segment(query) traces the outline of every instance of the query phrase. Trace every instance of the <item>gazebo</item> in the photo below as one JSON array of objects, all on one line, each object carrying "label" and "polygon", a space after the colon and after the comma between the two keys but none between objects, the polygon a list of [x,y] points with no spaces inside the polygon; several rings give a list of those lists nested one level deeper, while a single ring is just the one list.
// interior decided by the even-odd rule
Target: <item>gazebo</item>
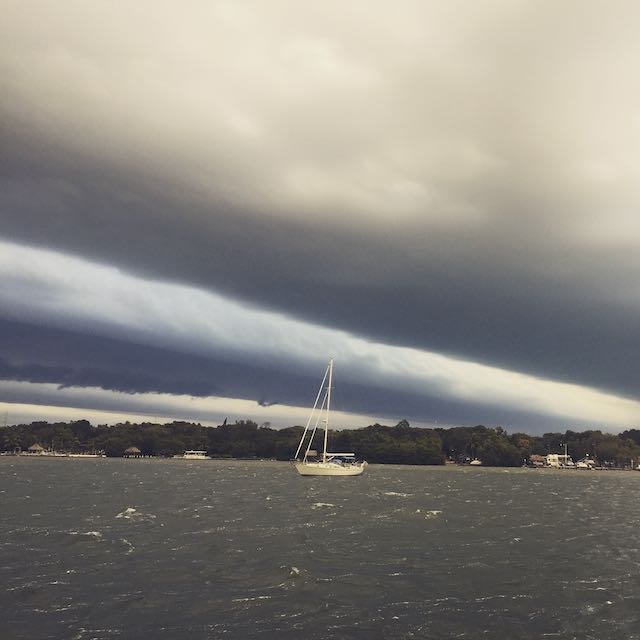
[{"label": "gazebo", "polygon": [[140,449],[134,446],[127,448],[124,452],[124,457],[127,458],[139,458],[143,455],[142,454]]},{"label": "gazebo", "polygon": [[44,449],[40,444],[36,443],[27,448],[28,453],[37,455],[41,455],[44,453]]}]

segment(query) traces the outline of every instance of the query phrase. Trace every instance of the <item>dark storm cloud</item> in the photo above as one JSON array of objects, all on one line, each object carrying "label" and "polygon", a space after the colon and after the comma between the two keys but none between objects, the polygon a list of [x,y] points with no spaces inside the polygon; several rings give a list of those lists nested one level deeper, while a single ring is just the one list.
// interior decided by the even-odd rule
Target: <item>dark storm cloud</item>
[{"label": "dark storm cloud", "polygon": [[[588,385],[635,396],[640,368],[640,325],[626,298],[615,293],[627,285],[623,274],[634,269],[616,265],[620,258],[599,255],[600,251],[579,252],[563,238],[548,238],[531,222],[524,231],[505,220],[474,229],[432,230],[415,223],[410,231],[399,229],[387,238],[375,229],[328,229],[320,220],[275,220],[258,212],[234,211],[227,205],[204,204],[170,194],[152,193],[99,165],[94,168],[95,176],[74,179],[76,173],[61,163],[42,184],[33,184],[34,165],[21,179],[15,175],[13,201],[3,203],[3,232],[10,239],[48,245],[118,265],[145,276],[193,283],[313,321],[340,328],[384,342],[447,353],[524,372]],[[32,194],[48,203],[45,207]]]},{"label": "dark storm cloud", "polygon": [[[208,396],[215,395],[245,399],[260,398],[258,405],[265,407],[281,404],[296,406],[311,405],[318,383],[318,375],[308,375],[293,366],[291,372],[278,372],[248,364],[219,360],[64,330],[0,320],[0,379],[37,383],[54,383],[63,387],[93,387],[133,394],[144,392]],[[355,413],[379,415],[390,423],[403,418],[431,424],[508,424],[512,430],[542,431],[562,427],[564,421],[545,418],[536,413],[483,404],[447,400],[427,392],[419,394],[355,384],[343,378],[336,392],[335,409]],[[94,409],[126,410],[126,399],[120,398],[118,407],[112,402],[85,405]],[[38,399],[38,391],[34,390],[32,400],[48,404],[56,402],[49,393]],[[2,401],[22,401],[23,397],[7,391],[2,394]]]},{"label": "dark storm cloud", "polygon": [[[127,14],[98,5],[71,4],[65,13],[43,2],[38,22],[18,4],[8,9],[0,52],[3,77],[0,233],[4,239],[84,256],[148,278],[190,284],[379,342],[431,350],[538,376],[587,385],[636,398],[640,366],[640,324],[637,285],[640,269],[639,196],[635,182],[640,130],[640,85],[633,61],[640,57],[633,25],[638,12],[631,2],[607,12],[570,3],[551,9],[535,4],[491,3],[485,6],[406,2],[391,12],[357,4],[347,15],[338,5],[314,9],[286,2],[266,11],[257,4],[197,4],[189,16],[149,3]],[[174,392],[213,393],[221,383],[211,363],[175,357],[180,375],[173,381],[149,365],[159,353],[140,354],[141,369],[123,359],[112,370],[101,357],[103,344],[90,363],[69,365],[61,353],[47,365],[35,357],[7,367],[35,367],[12,375],[57,377],[60,384],[95,384],[132,391],[171,388]],[[261,400],[295,401],[297,386],[279,367],[266,396],[243,360],[235,376],[231,362],[222,393]],[[426,394],[401,399],[414,415],[467,416],[459,401],[450,405]],[[368,412],[384,403],[365,393],[362,405]],[[399,396],[381,394],[391,414]]]},{"label": "dark storm cloud", "polygon": [[299,375],[287,377],[284,373],[274,380],[264,368],[206,358],[169,349],[155,348],[120,340],[47,327],[41,327],[9,321],[0,321],[0,345],[3,356],[0,360],[0,378],[26,381],[55,383],[64,386],[96,387],[128,393],[151,392],[203,396],[218,395],[251,399],[290,389],[289,398],[299,396],[309,382]]}]

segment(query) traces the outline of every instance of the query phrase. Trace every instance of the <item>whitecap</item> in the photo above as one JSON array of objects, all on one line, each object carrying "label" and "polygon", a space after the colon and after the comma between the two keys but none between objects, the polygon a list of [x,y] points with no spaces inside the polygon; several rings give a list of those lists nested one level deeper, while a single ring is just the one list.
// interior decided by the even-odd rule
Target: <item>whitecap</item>
[{"label": "whitecap", "polygon": [[82,535],[86,536],[90,536],[98,539],[102,538],[102,534],[98,531],[89,531],[82,534]]},{"label": "whitecap", "polygon": [[156,516],[152,514],[146,514],[138,511],[132,507],[127,507],[125,510],[117,514],[115,517],[119,519],[133,520],[137,520],[141,521],[146,520],[152,520],[156,518]]},{"label": "whitecap", "polygon": [[120,539],[120,543],[121,542],[128,547],[126,553],[129,554],[133,552],[135,548],[133,544],[128,540],[124,538]]},{"label": "whitecap", "polygon": [[265,595],[261,595],[259,596],[240,598],[236,598],[232,599],[232,602],[248,602],[258,600],[272,599],[272,596]]},{"label": "whitecap", "polygon": [[102,538],[102,534],[100,532],[96,531],[81,532],[73,530],[72,530],[68,532],[68,534],[74,536],[80,536],[97,539],[101,539]]},{"label": "whitecap", "polygon": [[311,507],[313,509],[322,508],[324,507],[335,508],[335,504],[320,502],[316,502],[318,503],[314,503]]}]

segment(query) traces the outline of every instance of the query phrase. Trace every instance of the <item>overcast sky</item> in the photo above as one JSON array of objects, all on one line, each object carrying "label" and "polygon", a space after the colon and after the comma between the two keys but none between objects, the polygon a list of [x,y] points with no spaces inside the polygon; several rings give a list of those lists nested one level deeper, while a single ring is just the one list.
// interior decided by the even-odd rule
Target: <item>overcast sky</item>
[{"label": "overcast sky", "polygon": [[552,430],[599,428],[614,432],[640,425],[640,47],[638,3],[489,1],[349,2],[25,2],[0,2],[0,405],[10,423],[30,419],[192,419],[208,424],[244,417],[281,426],[303,422],[329,356],[336,357],[336,397],[340,428],[408,419],[419,426],[485,425],[537,433]]}]

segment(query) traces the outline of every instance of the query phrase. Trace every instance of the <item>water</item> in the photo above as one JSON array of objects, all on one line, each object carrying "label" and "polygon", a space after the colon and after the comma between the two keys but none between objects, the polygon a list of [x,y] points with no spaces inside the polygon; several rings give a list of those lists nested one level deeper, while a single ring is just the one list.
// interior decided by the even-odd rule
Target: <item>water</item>
[{"label": "water", "polygon": [[371,466],[358,478],[301,478],[288,464],[272,462],[94,459],[31,459],[0,457],[0,639],[152,639],[276,638],[281,639],[468,638],[640,639],[640,473],[505,470],[498,469]]}]

